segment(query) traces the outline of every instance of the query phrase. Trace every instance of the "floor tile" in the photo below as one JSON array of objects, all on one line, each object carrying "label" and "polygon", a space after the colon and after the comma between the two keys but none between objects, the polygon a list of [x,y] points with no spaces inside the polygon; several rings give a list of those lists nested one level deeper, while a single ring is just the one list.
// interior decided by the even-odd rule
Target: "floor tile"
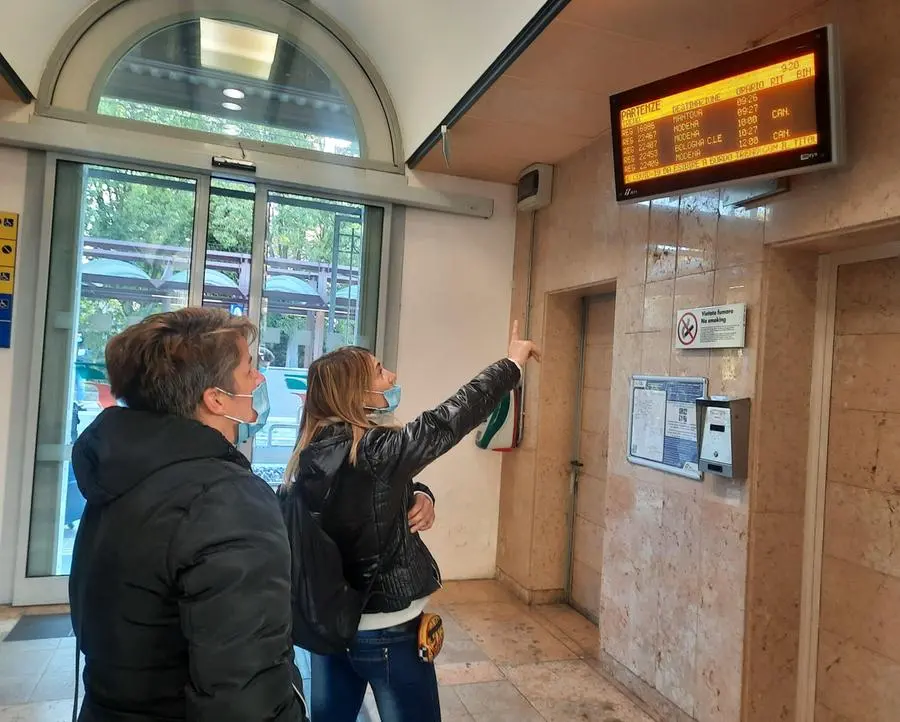
[{"label": "floor tile", "polygon": [[452,605],[451,611],[460,624],[491,660],[498,664],[516,665],[555,660],[573,659],[577,656],[530,614],[527,608],[520,604],[500,603],[487,603],[474,605]]},{"label": "floor tile", "polygon": [[0,722],[70,722],[72,717],[72,701],[58,701],[52,702],[5,707],[0,707]]},{"label": "floor tile", "polygon": [[[597,626],[567,605],[549,605],[534,607],[532,611],[540,619],[550,625],[551,629],[554,633],[561,632],[564,636],[560,639],[571,649],[581,656],[596,658],[600,650],[599,630]],[[570,642],[574,643],[575,647],[570,646]]]},{"label": "floor tile", "polygon": [[437,665],[436,669],[439,685],[450,686],[503,680],[504,676],[500,669],[490,661],[478,662],[454,663]]},{"label": "floor tile", "polygon": [[442,615],[445,636],[442,650],[438,658],[439,664],[446,664],[476,662],[488,661],[488,656],[454,618],[449,610],[445,610]]},{"label": "floor tile", "polygon": [[61,642],[61,638],[49,638],[30,640],[11,640],[8,635],[0,645],[0,652],[8,652],[12,653],[30,651],[58,650]]},{"label": "floor tile", "polygon": [[603,678],[584,662],[579,660],[526,665],[503,669],[510,681],[543,716],[549,722],[569,722],[576,719],[585,722],[652,722],[651,718],[647,715],[612,684]]},{"label": "floor tile", "polygon": [[23,704],[29,701],[32,693],[40,678],[40,675],[32,675],[28,676],[5,676],[0,679],[0,705],[14,705]]},{"label": "floor tile", "polygon": [[463,704],[454,688],[442,688],[440,691],[440,702],[442,722],[474,722],[474,719]]},{"label": "floor tile", "polygon": [[74,696],[75,678],[74,669],[62,671],[46,671],[35,688],[29,701],[34,702],[42,702],[62,700],[71,700]]},{"label": "floor tile", "polygon": [[[45,673],[68,673],[74,677],[76,665],[75,654],[74,649],[59,649],[53,652],[46,668]],[[82,665],[84,664],[83,655],[82,656]]]},{"label": "floor tile", "polygon": [[511,683],[504,681],[460,686],[453,688],[463,705],[476,722],[544,722],[542,717]]},{"label": "floor tile", "polygon": [[[443,722],[648,722],[649,718],[611,683],[589,666],[588,656],[598,645],[598,629],[570,608],[558,605],[528,608],[494,580],[447,584],[428,607],[444,617],[445,643],[437,664]],[[71,718],[71,697],[74,684],[74,638],[0,643],[0,722],[68,722]],[[21,612],[0,608],[0,639],[13,628]],[[367,694],[358,722],[380,722],[371,692]],[[297,659],[307,694],[311,691],[309,654],[298,652]],[[66,608],[35,608],[28,613],[66,613]]]},{"label": "floor tile", "polygon": [[53,654],[53,650],[15,650],[10,648],[19,643],[5,643],[0,643],[0,679],[13,675],[22,676],[38,675],[43,674]]}]

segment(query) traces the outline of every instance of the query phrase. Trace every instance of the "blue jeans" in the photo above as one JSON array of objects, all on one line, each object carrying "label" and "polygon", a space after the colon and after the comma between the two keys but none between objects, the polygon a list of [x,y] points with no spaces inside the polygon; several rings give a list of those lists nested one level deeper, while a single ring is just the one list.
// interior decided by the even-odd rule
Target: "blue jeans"
[{"label": "blue jeans", "polygon": [[382,722],[440,722],[441,718],[437,683],[434,665],[419,661],[417,647],[418,618],[412,622],[387,629],[359,632],[350,649],[343,654],[323,656],[311,653],[311,722],[355,722],[361,709],[367,686],[371,685]]}]

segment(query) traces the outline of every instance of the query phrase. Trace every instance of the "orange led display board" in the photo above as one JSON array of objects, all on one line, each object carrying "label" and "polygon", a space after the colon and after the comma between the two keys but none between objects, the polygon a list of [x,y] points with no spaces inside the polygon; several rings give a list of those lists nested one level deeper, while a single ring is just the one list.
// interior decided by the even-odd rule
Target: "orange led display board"
[{"label": "orange led display board", "polygon": [[840,153],[837,141],[840,135],[834,47],[831,27],[757,49],[611,98],[613,147],[618,201],[631,201],[674,194],[751,178],[793,174],[839,163]]}]

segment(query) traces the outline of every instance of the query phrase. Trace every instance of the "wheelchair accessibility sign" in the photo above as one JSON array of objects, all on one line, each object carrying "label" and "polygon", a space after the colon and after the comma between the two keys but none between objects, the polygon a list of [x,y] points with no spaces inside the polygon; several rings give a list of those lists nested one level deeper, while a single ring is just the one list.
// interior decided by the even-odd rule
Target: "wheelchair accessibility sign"
[{"label": "wheelchair accessibility sign", "polygon": [[0,212],[0,240],[9,240],[13,241],[17,240],[19,214]]},{"label": "wheelchair accessibility sign", "polygon": [[13,293],[14,285],[14,269],[10,268],[4,268],[0,267],[0,296],[5,295],[11,295]]}]

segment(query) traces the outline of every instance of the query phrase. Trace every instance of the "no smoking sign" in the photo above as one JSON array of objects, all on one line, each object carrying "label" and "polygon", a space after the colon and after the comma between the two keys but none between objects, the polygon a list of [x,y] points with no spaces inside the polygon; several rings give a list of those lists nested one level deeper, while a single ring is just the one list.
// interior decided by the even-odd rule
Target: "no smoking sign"
[{"label": "no smoking sign", "polygon": [[680,310],[676,313],[675,348],[684,350],[738,348],[743,348],[745,344],[746,316],[746,304],[732,304],[728,305]]},{"label": "no smoking sign", "polygon": [[699,325],[697,317],[691,312],[686,312],[678,317],[677,334],[679,343],[684,346],[691,346],[697,338]]}]

